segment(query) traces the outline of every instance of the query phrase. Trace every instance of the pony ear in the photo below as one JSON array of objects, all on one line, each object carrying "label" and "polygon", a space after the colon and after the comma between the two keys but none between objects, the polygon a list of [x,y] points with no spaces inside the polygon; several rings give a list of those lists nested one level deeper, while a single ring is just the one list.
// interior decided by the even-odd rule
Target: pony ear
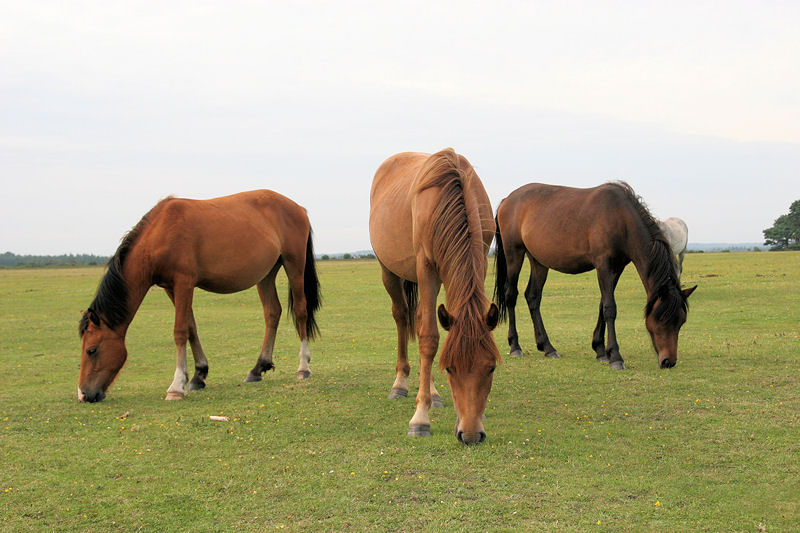
[{"label": "pony ear", "polygon": [[97,326],[100,326],[100,321],[99,317],[93,309],[89,308],[85,312],[90,321]]},{"label": "pony ear", "polygon": [[696,285],[690,288],[682,290],[684,297],[688,299],[689,296],[696,290],[698,286]]},{"label": "pony ear", "polygon": [[452,323],[452,318],[446,309],[444,304],[440,304],[438,308],[437,313],[438,318],[441,325],[445,331],[449,331],[450,327]]},{"label": "pony ear", "polygon": [[493,303],[491,303],[490,307],[487,313],[486,320],[486,324],[491,332],[497,325],[499,321],[499,310],[497,306]]}]

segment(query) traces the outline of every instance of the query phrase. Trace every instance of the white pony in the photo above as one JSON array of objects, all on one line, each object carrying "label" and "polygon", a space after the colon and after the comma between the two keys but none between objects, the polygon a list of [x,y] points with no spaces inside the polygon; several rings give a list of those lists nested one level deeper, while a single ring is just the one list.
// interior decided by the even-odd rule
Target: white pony
[{"label": "white pony", "polygon": [[678,256],[678,262],[676,263],[678,278],[679,282],[682,271],[682,265],[688,241],[688,228],[686,224],[681,218],[674,217],[669,218],[657,221],[658,225],[670,246],[673,254]]}]

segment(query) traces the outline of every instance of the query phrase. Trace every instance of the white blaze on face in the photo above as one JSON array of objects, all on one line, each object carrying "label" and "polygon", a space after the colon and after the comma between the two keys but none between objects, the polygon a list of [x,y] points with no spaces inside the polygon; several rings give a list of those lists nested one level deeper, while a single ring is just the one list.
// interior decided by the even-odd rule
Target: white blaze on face
[{"label": "white blaze on face", "polygon": [[80,402],[84,402],[85,400],[85,396],[81,390],[79,386],[77,390],[78,396],[78,401]]}]

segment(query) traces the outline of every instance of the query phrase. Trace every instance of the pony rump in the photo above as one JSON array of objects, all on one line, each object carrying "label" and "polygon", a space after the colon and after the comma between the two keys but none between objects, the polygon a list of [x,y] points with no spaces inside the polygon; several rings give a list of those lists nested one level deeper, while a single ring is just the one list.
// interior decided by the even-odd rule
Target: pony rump
[{"label": "pony rump", "polygon": [[483,243],[477,207],[465,194],[467,181],[473,179],[474,171],[470,165],[450,147],[430,156],[421,169],[414,193],[438,187],[440,191],[438,201],[432,213],[431,236],[433,257],[448,288],[446,295],[448,304],[456,314],[440,356],[439,365],[441,369],[451,368],[464,371],[470,371],[476,355],[483,354],[499,361],[500,356],[486,321],[485,313],[489,306],[489,301],[484,292],[483,278],[486,271]]}]

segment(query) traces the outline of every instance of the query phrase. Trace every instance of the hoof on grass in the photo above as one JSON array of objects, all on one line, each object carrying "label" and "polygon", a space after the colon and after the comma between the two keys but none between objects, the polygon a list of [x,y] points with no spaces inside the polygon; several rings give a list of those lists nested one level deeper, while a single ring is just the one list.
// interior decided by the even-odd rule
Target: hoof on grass
[{"label": "hoof on grass", "polygon": [[561,358],[561,356],[558,352],[554,350],[554,351],[546,353],[545,356],[545,357],[550,358]]},{"label": "hoof on grass", "polygon": [[521,357],[524,355],[522,350],[520,349],[514,349],[516,350],[512,350],[509,355],[513,357]]},{"label": "hoof on grass", "polygon": [[610,359],[608,355],[604,355],[600,356],[597,356],[596,359],[598,362],[605,363],[609,363]]},{"label": "hoof on grass", "polygon": [[430,437],[431,435],[430,428],[430,424],[419,424],[417,425],[410,425],[407,433],[409,436],[426,437]]},{"label": "hoof on grass", "polygon": [[167,401],[179,400],[183,400],[185,396],[185,394],[181,392],[168,392],[165,399]]},{"label": "hoof on grass", "polygon": [[187,388],[189,391],[200,390],[205,388],[206,386],[205,382],[201,381],[196,381],[192,380],[188,385]]},{"label": "hoof on grass", "polygon": [[309,378],[310,376],[310,371],[308,370],[299,370],[297,373],[297,379],[300,380],[304,380]]},{"label": "hoof on grass", "polygon": [[431,408],[443,408],[444,406],[441,397],[438,395],[433,395],[431,401]]},{"label": "hoof on grass", "polygon": [[397,388],[393,388],[388,396],[388,399],[395,399],[404,398],[408,396],[408,391],[404,389]]},{"label": "hoof on grass", "polygon": [[613,361],[609,363],[610,368],[617,370],[625,370],[625,366],[623,361],[621,360],[616,360],[618,361]]},{"label": "hoof on grass", "polygon": [[251,382],[258,382],[262,380],[262,376],[258,374],[254,374],[250,371],[244,381],[244,382],[248,383]]}]

